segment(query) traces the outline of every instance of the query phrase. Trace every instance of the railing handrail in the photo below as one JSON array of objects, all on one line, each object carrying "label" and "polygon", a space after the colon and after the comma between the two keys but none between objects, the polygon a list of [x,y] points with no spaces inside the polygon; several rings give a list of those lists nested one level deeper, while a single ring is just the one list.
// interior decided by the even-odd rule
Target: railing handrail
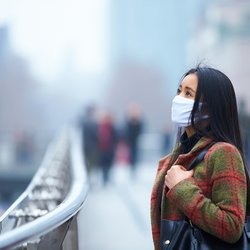
[{"label": "railing handrail", "polygon": [[[4,248],[18,245],[30,239],[44,235],[49,232],[58,227],[65,222],[74,216],[81,208],[87,196],[88,190],[87,176],[83,162],[80,139],[75,130],[71,129],[69,135],[70,133],[70,142],[72,177],[73,180],[69,192],[65,198],[55,209],[40,217],[19,227],[7,232],[0,235],[0,249]],[[20,197],[13,204],[3,215],[0,219],[1,222],[5,216],[14,209],[17,204],[26,197],[33,186],[37,175],[35,175],[30,184]]]}]

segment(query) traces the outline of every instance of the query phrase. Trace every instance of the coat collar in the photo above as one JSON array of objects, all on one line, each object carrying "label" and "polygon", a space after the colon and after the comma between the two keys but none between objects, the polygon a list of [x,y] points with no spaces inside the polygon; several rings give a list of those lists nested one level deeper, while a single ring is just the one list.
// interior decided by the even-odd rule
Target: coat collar
[{"label": "coat collar", "polygon": [[182,165],[185,167],[189,165],[194,159],[195,158],[199,155],[199,153],[207,147],[208,147],[208,145],[212,143],[212,139],[210,138],[202,137],[194,146],[188,153],[184,154],[180,154],[174,164],[178,165],[176,164]]},{"label": "coat collar", "polygon": [[[204,149],[210,144],[211,144],[213,140],[211,138],[203,137],[194,145],[194,146],[190,151],[190,152],[184,154],[180,154],[175,162],[175,164],[179,164],[181,165],[184,163],[189,163],[193,159]],[[169,160],[177,151],[178,153],[179,146],[177,146],[173,151],[172,153],[160,159],[159,163],[160,165],[164,164],[165,166],[164,162],[168,159]]]}]

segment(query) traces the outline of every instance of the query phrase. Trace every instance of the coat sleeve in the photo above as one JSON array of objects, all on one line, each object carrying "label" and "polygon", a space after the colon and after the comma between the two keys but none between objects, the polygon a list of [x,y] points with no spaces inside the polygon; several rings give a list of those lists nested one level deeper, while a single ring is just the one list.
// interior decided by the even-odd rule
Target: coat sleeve
[{"label": "coat sleeve", "polygon": [[211,194],[210,198],[206,197],[196,181],[195,177],[186,179],[180,182],[176,185],[166,194],[168,199],[175,203],[180,210],[196,225],[205,231],[229,243],[234,243],[241,237],[244,224],[246,209],[247,189],[246,178],[243,161],[239,152],[235,147],[227,143],[218,143],[212,147],[206,156],[204,165],[207,169],[207,181],[210,186]]}]

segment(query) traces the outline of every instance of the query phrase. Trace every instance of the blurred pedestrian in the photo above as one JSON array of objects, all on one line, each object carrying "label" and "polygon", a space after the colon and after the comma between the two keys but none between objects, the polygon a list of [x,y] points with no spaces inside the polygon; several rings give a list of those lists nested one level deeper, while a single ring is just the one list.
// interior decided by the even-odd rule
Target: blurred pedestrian
[{"label": "blurred pedestrian", "polygon": [[125,125],[125,131],[126,141],[128,145],[129,151],[129,163],[131,167],[132,173],[135,174],[137,162],[138,160],[138,144],[139,136],[141,135],[143,127],[143,124],[141,115],[141,111],[138,105],[134,104],[132,104],[129,108],[127,116],[126,124]]},{"label": "blurred pedestrian", "polygon": [[105,113],[101,118],[98,125],[98,149],[100,158],[99,165],[102,172],[103,182],[104,186],[105,185],[109,182],[110,178],[110,171],[114,160],[117,141],[116,129],[113,123],[113,120],[111,115],[107,113]]},{"label": "blurred pedestrian", "polygon": [[86,107],[85,113],[81,122],[82,131],[83,151],[84,158],[88,173],[92,172],[97,165],[99,160],[98,157],[98,147],[97,142],[98,144],[97,137],[97,126],[96,109],[95,105],[90,105]]}]

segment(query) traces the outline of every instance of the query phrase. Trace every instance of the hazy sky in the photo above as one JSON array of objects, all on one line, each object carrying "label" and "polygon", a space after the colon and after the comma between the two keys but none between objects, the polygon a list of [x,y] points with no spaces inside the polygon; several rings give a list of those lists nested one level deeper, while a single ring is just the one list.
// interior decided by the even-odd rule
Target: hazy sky
[{"label": "hazy sky", "polygon": [[12,47],[20,54],[30,60],[32,69],[36,75],[47,81],[54,81],[65,64],[65,58],[73,55],[74,67],[81,72],[92,73],[98,73],[104,71],[107,66],[108,40],[107,29],[108,13],[107,15],[109,0],[21,0],[0,0],[0,25],[7,23],[10,28],[10,35]]}]

